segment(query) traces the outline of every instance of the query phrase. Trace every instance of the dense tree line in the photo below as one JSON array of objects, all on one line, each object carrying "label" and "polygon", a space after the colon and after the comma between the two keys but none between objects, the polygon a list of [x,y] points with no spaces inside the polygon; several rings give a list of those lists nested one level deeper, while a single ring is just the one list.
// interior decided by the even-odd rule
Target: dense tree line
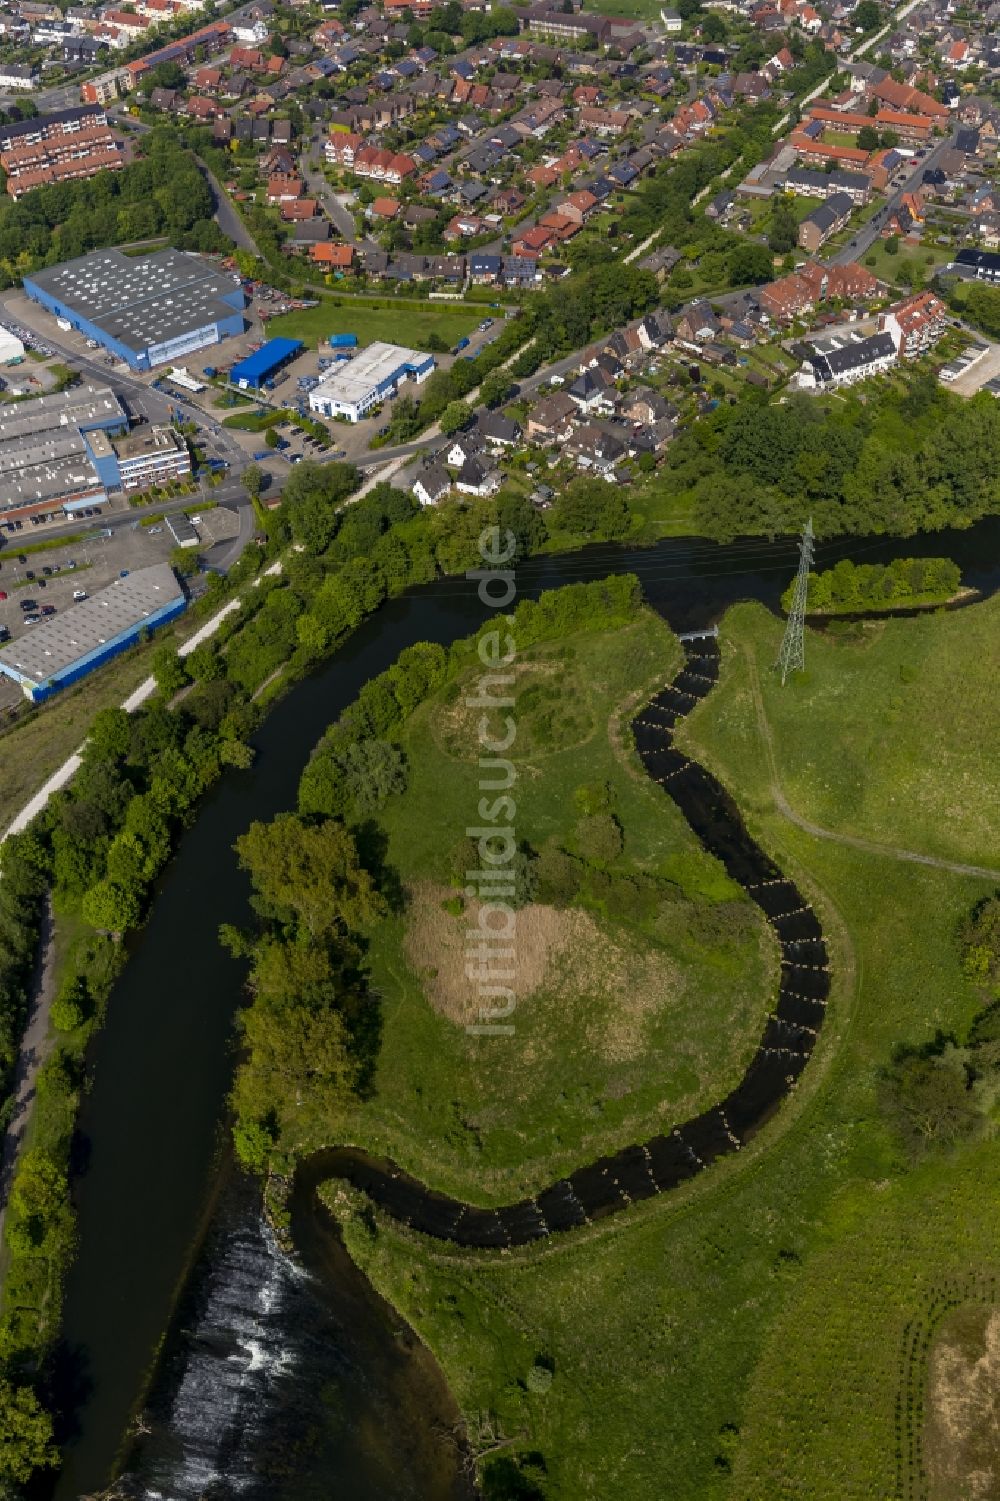
[{"label": "dense tree line", "polygon": [[874,533],[906,535],[953,525],[967,526],[996,509],[996,475],[1000,459],[1000,410],[988,395],[966,403],[946,392],[932,378],[918,377],[904,395],[888,386],[859,395],[843,393],[835,405],[801,396],[775,406],[753,397],[734,407],[725,406],[681,434],[671,450],[671,463],[654,482],[669,495],[692,498],[700,531],[720,541],[742,534],[796,531],[811,513],[820,536]]},{"label": "dense tree line", "polygon": [[[856,564],[845,558],[832,568],[812,574],[809,583],[809,608],[811,612],[824,613],[848,612],[945,601],[953,597],[960,587],[961,572],[957,564],[947,558],[911,558],[895,560],[889,564]],[[789,609],[794,586],[789,587],[782,599],[783,608]]]},{"label": "dense tree line", "polygon": [[143,157],[117,172],[104,172],[84,181],[70,181],[41,187],[16,201],[6,198],[0,203],[0,286],[9,287],[29,271],[81,255],[93,249],[164,235],[180,249],[225,250],[231,247],[212,220],[213,204],[210,188],[193,157],[179,145],[170,129],[153,130],[145,140]]}]

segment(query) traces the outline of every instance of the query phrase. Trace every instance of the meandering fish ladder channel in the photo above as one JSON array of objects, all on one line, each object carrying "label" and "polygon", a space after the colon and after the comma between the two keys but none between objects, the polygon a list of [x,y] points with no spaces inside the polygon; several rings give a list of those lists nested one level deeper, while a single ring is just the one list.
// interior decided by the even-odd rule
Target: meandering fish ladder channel
[{"label": "meandering fish ladder channel", "polygon": [[685,660],[680,671],[632,721],[636,750],[646,771],[678,807],[699,839],[760,909],[778,939],[781,955],[778,995],[755,1054],[739,1083],[722,1101],[671,1130],[584,1165],[536,1195],[496,1209],[475,1206],[431,1190],[390,1163],[380,1162],[358,1150],[332,1149],[313,1155],[303,1168],[313,1185],[333,1177],[347,1180],[390,1215],[418,1232],[465,1247],[494,1248],[521,1246],[553,1233],[573,1229],[674,1188],[722,1157],[739,1149],[775,1111],[806,1065],[823,1022],[830,989],[828,952],[819,919],[796,886],[751,838],[731,797],[711,774],[674,745],[675,726],[713,689],[719,673],[719,651],[713,635],[684,641]]},{"label": "meandering fish ladder channel", "polygon": [[[242,1000],[242,975],[217,942],[219,923],[245,921],[250,889],[232,854],[232,844],[254,819],[267,820],[290,805],[310,749],[366,683],[415,641],[451,642],[477,628],[484,614],[473,586],[457,578],[418,588],[385,605],[312,677],[295,686],[253,738],[260,754],[253,770],[225,780],[209,796],[161,879],[148,921],[136,940],[88,1059],[92,1083],[81,1108],[76,1158],[79,1250],[67,1284],[58,1392],[68,1422],[56,1501],[72,1501],[104,1485],[120,1460],[123,1435],[150,1382],[158,1389],[156,1350],[185,1342],[194,1326],[183,1311],[188,1284],[213,1285],[229,1263],[210,1194],[226,1171],[219,1145],[233,1064],[233,1016]],[[831,979],[820,923],[795,886],[751,839],[727,790],[674,745],[673,728],[713,687],[720,663],[713,643],[694,641],[679,674],[636,717],[633,736],[641,763],[771,924],[781,948],[781,970],[772,1012],[745,1076],[726,1098],[693,1120],[579,1169],[534,1197],[497,1210],[470,1206],[426,1188],[389,1164],[344,1147],[313,1155],[300,1167],[292,1197],[293,1237],[342,1334],[331,1341],[330,1368],[311,1384],[337,1381],[337,1410],[350,1413],[354,1433],[368,1431],[386,1384],[375,1352],[395,1348],[373,1290],[341,1260],[322,1268],[307,1246],[326,1222],[313,1190],[331,1176],[349,1180],[400,1222],[458,1245],[503,1248],[571,1229],[674,1187],[741,1146],[780,1104],[808,1061],[823,1019]],[[517,573],[521,596],[610,573],[635,572],[652,606],[679,632],[709,625],[737,600],[753,598],[774,610],[798,560],[793,540],[740,539],[728,547],[682,537],[648,549],[592,548],[578,554],[529,560]],[[884,563],[895,557],[950,555],[961,565],[964,585],[990,594],[1000,586],[1000,520],[992,518],[969,529],[902,539],[845,538],[821,548],[820,567],[845,556]],[[193,1435],[165,1385],[165,1447],[190,1463],[191,1489],[171,1465],[137,1493],[181,1501],[204,1494],[204,1465],[225,1474],[225,1455],[251,1441],[239,1411]],[[347,1468],[358,1444],[324,1450],[314,1492],[295,1474],[296,1498],[328,1495],[334,1480],[356,1498],[439,1495],[413,1454],[422,1436],[411,1428],[412,1444],[372,1460],[365,1478]],[[257,1393],[265,1369],[248,1358],[246,1397],[281,1404],[284,1377]],[[261,1476],[247,1500],[282,1501],[290,1493]],[[413,1401],[413,1423],[425,1430],[428,1403]],[[292,1350],[302,1314],[282,1332]],[[259,1224],[258,1208],[247,1210],[247,1227]],[[206,1354],[196,1340],[189,1363]],[[399,1422],[383,1426],[391,1441]]]}]

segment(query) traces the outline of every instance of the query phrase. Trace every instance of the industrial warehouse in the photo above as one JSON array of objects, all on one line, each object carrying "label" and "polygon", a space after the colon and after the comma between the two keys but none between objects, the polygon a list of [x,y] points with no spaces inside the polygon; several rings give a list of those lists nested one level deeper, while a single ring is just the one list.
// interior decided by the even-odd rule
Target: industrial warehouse
[{"label": "industrial warehouse", "polygon": [[107,249],[33,273],[22,282],[26,295],[66,325],[78,330],[139,373],[243,332],[245,297],[238,279],[216,269],[200,255],[169,249],[131,258],[118,249]]},{"label": "industrial warehouse", "polygon": [[107,501],[109,490],[133,491],[187,476],[191,469],[189,451],[182,437],[168,427],[143,427],[129,435],[129,418],[119,399],[109,387],[87,384],[0,409],[0,525],[12,529],[18,520],[72,512]]},{"label": "industrial warehouse", "polygon": [[27,697],[38,703],[134,645],[142,633],[152,631],[181,614],[188,601],[171,568],[165,563],[135,571],[58,616],[39,623],[26,635],[0,649],[0,673],[17,682]]},{"label": "industrial warehouse", "polygon": [[341,416],[352,422],[358,422],[377,405],[396,394],[401,383],[409,378],[421,384],[436,368],[433,355],[382,342],[374,342],[348,362],[337,364],[310,393],[309,402],[312,412],[328,417]]},{"label": "industrial warehouse", "polygon": [[233,366],[229,374],[230,383],[244,389],[260,390],[288,363],[298,355],[304,346],[302,340],[287,338],[274,338],[269,340],[258,349]]}]

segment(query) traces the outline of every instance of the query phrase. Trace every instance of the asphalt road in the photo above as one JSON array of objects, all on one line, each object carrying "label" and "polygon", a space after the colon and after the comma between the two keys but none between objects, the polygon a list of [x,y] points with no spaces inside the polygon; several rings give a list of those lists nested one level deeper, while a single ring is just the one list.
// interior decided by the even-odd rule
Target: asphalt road
[{"label": "asphalt road", "polygon": [[949,135],[935,144],[923,159],[916,161],[913,169],[886,203],[882,210],[859,229],[852,240],[828,258],[831,264],[844,265],[861,258],[879,235],[882,226],[899,206],[905,194],[919,185],[924,171],[934,169],[943,154],[953,146],[953,136]]},{"label": "asphalt road", "polygon": [[364,236],[359,240],[353,215],[337,198],[331,186],[323,175],[322,170],[311,165],[312,156],[317,152],[322,156],[325,138],[324,132],[318,132],[309,139],[301,153],[301,169],[310,195],[318,199],[340,235],[346,243],[371,248],[378,248],[374,241]]}]

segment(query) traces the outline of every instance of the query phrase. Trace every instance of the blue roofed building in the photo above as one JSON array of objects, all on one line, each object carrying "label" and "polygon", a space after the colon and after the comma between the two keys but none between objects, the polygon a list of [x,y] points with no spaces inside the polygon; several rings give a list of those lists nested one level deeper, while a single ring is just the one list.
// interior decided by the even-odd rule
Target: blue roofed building
[{"label": "blue roofed building", "polygon": [[243,332],[245,297],[239,278],[223,271],[198,254],[169,249],[131,258],[118,249],[104,249],[30,274],[22,281],[26,295],[58,319],[79,331],[136,371],[146,371]]},{"label": "blue roofed building", "polygon": [[229,373],[229,382],[243,389],[259,389],[304,348],[302,340],[286,338],[272,338],[249,356],[233,365]]},{"label": "blue roofed building", "polygon": [[187,598],[172,569],[165,563],[132,572],[87,599],[34,626],[22,636],[0,648],[0,673],[17,683],[28,698],[37,703],[79,679],[135,644],[141,636],[166,624],[187,609]]}]

